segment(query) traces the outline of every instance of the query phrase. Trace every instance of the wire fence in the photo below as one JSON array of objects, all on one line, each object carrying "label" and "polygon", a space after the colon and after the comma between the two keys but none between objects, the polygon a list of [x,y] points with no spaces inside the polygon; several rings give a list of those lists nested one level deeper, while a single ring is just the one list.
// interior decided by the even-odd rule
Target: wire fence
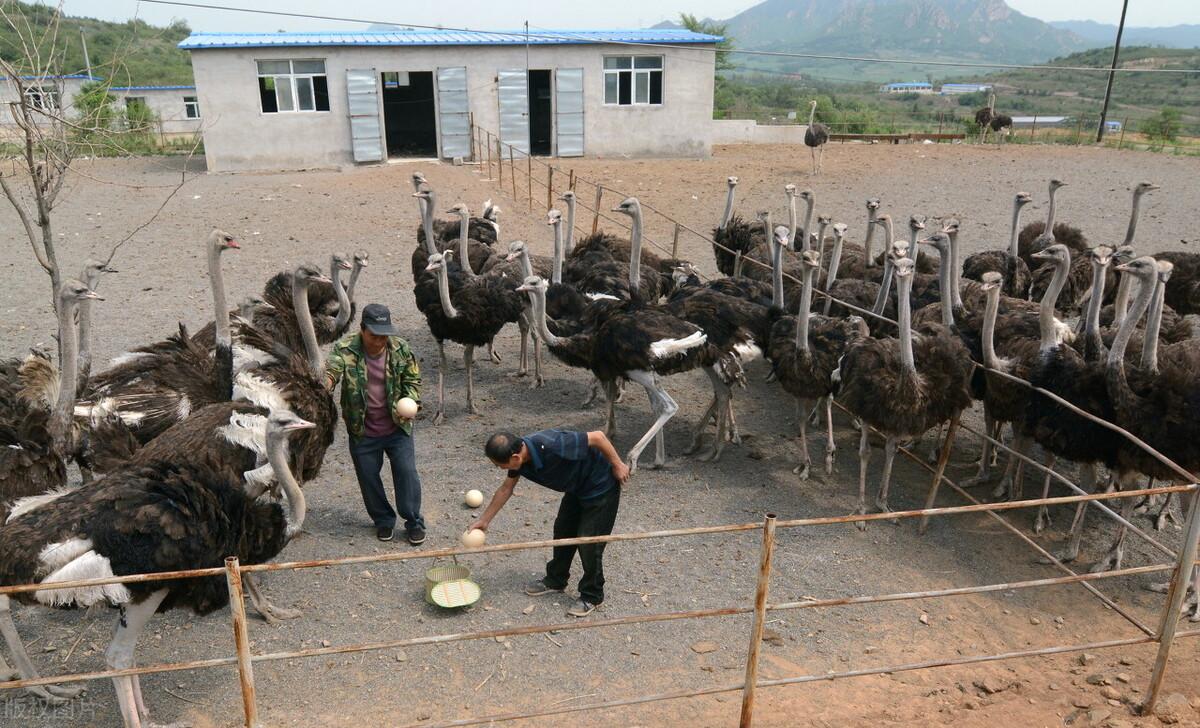
[{"label": "wire fence", "polygon": [[[1109,427],[1178,473],[1181,484],[1121,491],[1087,493],[1064,475],[1023,455],[1025,462],[1073,489],[1073,495],[983,503],[944,474],[959,426],[1011,452],[999,439],[951,420],[935,466],[906,447],[897,448],[902,455],[933,474],[923,509],[781,520],[768,513],[762,522],[490,545],[473,549],[457,548],[263,564],[241,564],[236,557],[227,558],[223,566],[174,572],[0,587],[0,595],[225,575],[230,598],[233,656],[0,682],[1,690],[116,677],[237,666],[245,726],[259,725],[254,666],[260,663],[504,637],[744,615],[752,615],[742,681],[632,697],[413,724],[438,727],[461,726],[601,710],[741,691],[740,725],[747,728],[754,720],[757,689],[949,666],[959,666],[1155,643],[1158,648],[1141,709],[1150,712],[1158,699],[1175,639],[1200,635],[1200,629],[1177,629],[1200,538],[1200,499],[1195,477],[1129,432],[1021,379],[988,369],[1028,386],[1085,418]],[[242,593],[242,577],[250,573],[491,554],[591,543],[616,543],[700,536],[726,537],[755,530],[761,533],[761,541],[755,592],[746,602],[702,610],[675,611],[415,637],[259,654],[252,651]],[[1064,586],[1078,584],[1138,631],[1132,636],[1004,652],[949,656],[933,660],[764,679],[757,674],[764,629],[768,613],[954,597],[1003,591]],[[778,529],[792,529],[919,518],[921,532],[931,517],[985,513],[1044,557],[1062,576],[932,590],[770,602],[770,584]],[[1168,559],[1158,563],[1097,573],[1076,573],[1003,516],[1006,511],[1067,504],[1095,504],[1105,514],[1126,525]],[[604,199],[626,194],[515,150],[476,126],[472,131],[474,164],[506,192],[533,209],[536,201],[552,208],[556,191],[575,190],[581,208],[591,213],[591,221],[576,221],[577,231],[598,231],[601,220],[625,228],[625,222],[604,212]],[[1112,511],[1107,502],[1177,493],[1190,495],[1182,547],[1176,553]],[[1098,589],[1097,584],[1111,579],[1170,572],[1170,584],[1157,626],[1150,626]],[[692,235],[721,248],[712,238],[642,202],[642,208],[662,218],[660,226],[673,231],[670,245],[645,236],[643,240],[677,258],[682,236]],[[965,505],[934,507],[942,483],[966,501]],[[841,305],[884,320],[890,320],[840,301]]]}]

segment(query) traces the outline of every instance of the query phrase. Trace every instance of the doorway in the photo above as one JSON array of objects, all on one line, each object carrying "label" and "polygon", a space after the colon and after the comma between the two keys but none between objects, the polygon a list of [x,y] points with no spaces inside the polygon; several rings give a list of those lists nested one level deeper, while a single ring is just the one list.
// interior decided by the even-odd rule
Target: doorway
[{"label": "doorway", "polygon": [[528,75],[530,133],[530,153],[537,156],[550,156],[553,152],[552,74],[551,70],[529,70]]},{"label": "doorway", "polygon": [[388,157],[437,157],[437,134],[434,83],[433,72],[382,72],[381,79],[386,146]]}]

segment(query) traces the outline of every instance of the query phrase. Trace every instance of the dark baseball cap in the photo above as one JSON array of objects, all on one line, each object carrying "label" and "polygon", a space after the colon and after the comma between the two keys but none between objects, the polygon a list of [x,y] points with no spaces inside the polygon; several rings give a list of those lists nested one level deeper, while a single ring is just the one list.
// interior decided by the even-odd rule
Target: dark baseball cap
[{"label": "dark baseball cap", "polygon": [[392,323],[389,309],[381,304],[369,304],[363,309],[361,318],[362,326],[372,333],[381,336],[399,336],[400,332]]}]

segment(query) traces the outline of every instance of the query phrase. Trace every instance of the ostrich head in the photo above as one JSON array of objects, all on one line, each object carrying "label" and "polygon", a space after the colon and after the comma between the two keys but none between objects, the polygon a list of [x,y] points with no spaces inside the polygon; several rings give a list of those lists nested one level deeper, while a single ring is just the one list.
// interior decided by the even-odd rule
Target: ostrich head
[{"label": "ostrich head", "polygon": [[470,215],[469,212],[469,208],[464,203],[459,202],[446,211],[446,214],[456,214],[463,220],[468,220]]},{"label": "ostrich head", "polygon": [[909,224],[910,231],[920,231],[925,229],[925,222],[927,218],[921,215],[910,215]]},{"label": "ostrich head", "polygon": [[428,272],[440,271],[448,265],[452,256],[452,251],[449,249],[443,252],[430,255],[428,259],[426,270]]},{"label": "ostrich head", "polygon": [[322,274],[319,267],[311,263],[302,263],[296,269],[293,274],[296,281],[306,287],[315,283],[332,283],[330,278]]},{"label": "ostrich head", "polygon": [[736,186],[739,182],[739,178],[733,175],[727,176],[727,186],[731,188]]},{"label": "ostrich head", "polygon": [[886,228],[891,222],[891,218],[890,214],[886,213],[882,213],[877,216],[875,220],[875,224],[886,229]]},{"label": "ostrich head", "polygon": [[948,218],[943,221],[941,232],[947,235],[957,234],[960,229],[960,222],[954,218]]},{"label": "ostrich head", "polygon": [[800,256],[802,266],[807,269],[817,269],[820,265],[820,259],[818,253],[812,250],[806,250],[801,253]]},{"label": "ostrich head", "polygon": [[1065,245],[1056,243],[1032,254],[1033,259],[1051,262],[1062,265],[1070,265],[1070,250]]},{"label": "ostrich head", "polygon": [[1146,193],[1161,189],[1160,185],[1147,181],[1142,181],[1135,186],[1134,190],[1134,194],[1140,197]]},{"label": "ostrich head", "polygon": [[672,269],[672,279],[677,286],[681,286],[694,276],[698,278],[698,271],[692,263],[688,262],[684,262],[676,266]]},{"label": "ostrich head", "polygon": [[818,224],[827,226],[832,224],[832,216],[826,215],[818,215]]},{"label": "ostrich head", "polygon": [[413,186],[415,191],[420,191],[421,186],[427,184],[427,180],[422,172],[417,171],[417,172],[412,173],[411,178]]},{"label": "ostrich head", "polygon": [[545,279],[535,275],[527,277],[515,290],[518,292],[544,292],[549,288],[549,283]]},{"label": "ostrich head", "polygon": [[868,198],[865,204],[868,211],[872,211],[880,209],[881,205],[881,200],[878,198]]},{"label": "ostrich head", "polygon": [[111,267],[106,263],[97,259],[89,258],[85,262],[79,279],[90,288],[95,288],[99,280],[100,274],[105,273],[115,273],[119,271]]},{"label": "ostrich head", "polygon": [[779,225],[774,228],[774,233],[772,237],[774,244],[785,249],[790,245],[790,231],[787,226]]},{"label": "ostrich head", "polygon": [[993,271],[988,271],[983,274],[981,280],[981,287],[985,292],[1000,289],[1003,283],[1003,277],[1000,273]]},{"label": "ostrich head", "polygon": [[242,299],[239,303],[237,309],[237,315],[241,318],[249,320],[255,311],[261,309],[275,308],[260,296],[255,294],[251,294]]},{"label": "ostrich head", "polygon": [[1015,199],[1015,204],[1019,207],[1023,207],[1023,206],[1032,202],[1032,197],[1029,193],[1025,192],[1017,192]]},{"label": "ostrich head", "polygon": [[341,253],[334,253],[331,257],[331,268],[338,270],[352,270],[352,265],[349,258],[345,255]]},{"label": "ostrich head", "polygon": [[1121,245],[1116,248],[1113,254],[1113,262],[1119,265],[1129,262],[1136,258],[1136,253],[1134,247],[1130,245]]},{"label": "ostrich head", "polygon": [[285,437],[292,431],[304,429],[311,429],[317,426],[313,423],[303,419],[289,410],[285,409],[276,409],[271,411],[267,419],[267,437]]},{"label": "ostrich head", "polygon": [[611,210],[614,212],[619,212],[631,216],[631,217],[640,212],[640,203],[636,197],[628,197]]},{"label": "ostrich head", "polygon": [[1097,245],[1088,251],[1089,256],[1095,265],[1106,267],[1111,264],[1114,252],[1112,247],[1104,245]]},{"label": "ostrich head", "polygon": [[913,260],[907,257],[901,257],[894,262],[894,274],[898,279],[908,278],[913,275],[915,268],[915,264]]},{"label": "ostrich head", "polygon": [[756,214],[756,219],[760,222],[765,222],[769,219],[770,215],[770,211],[765,209],[761,209]]},{"label": "ostrich head", "polygon": [[58,299],[60,306],[60,310],[66,310],[65,304],[75,304],[87,300],[104,300],[103,297],[93,291],[83,283],[77,280],[71,279],[67,279],[61,285],[59,290]]},{"label": "ostrich head", "polygon": [[843,238],[848,230],[848,226],[843,223],[835,223],[833,226],[834,235],[839,239]]},{"label": "ostrich head", "polygon": [[575,199],[577,194],[572,190],[565,190],[558,198],[560,201],[569,202]]},{"label": "ostrich head", "polygon": [[1049,184],[1050,190],[1052,192],[1056,191],[1062,187],[1067,186],[1068,183],[1059,179],[1052,179]]},{"label": "ostrich head", "polygon": [[1158,280],[1165,284],[1168,282],[1173,272],[1173,263],[1165,260],[1157,260],[1156,263]]},{"label": "ostrich head", "polygon": [[208,240],[209,245],[219,253],[231,249],[240,249],[240,245],[236,240],[233,235],[219,229],[214,228],[210,234]]},{"label": "ostrich head", "polygon": [[513,240],[509,246],[509,251],[505,258],[506,262],[511,262],[519,258],[526,251],[526,246],[524,242],[519,240]]},{"label": "ostrich head", "polygon": [[366,251],[361,249],[354,252],[353,257],[353,264],[359,268],[364,268],[369,267],[369,253]]},{"label": "ostrich head", "polygon": [[547,212],[547,225],[553,226],[561,223],[562,215],[560,211],[556,209],[552,209]]},{"label": "ostrich head", "polygon": [[943,256],[948,255],[950,243],[950,239],[947,233],[942,232],[938,232],[934,234],[919,240],[918,244],[928,245],[936,250],[938,254]]},{"label": "ostrich head", "polygon": [[893,262],[909,257],[908,256],[910,246],[907,240],[894,240],[891,245],[890,251]]},{"label": "ostrich head", "polygon": [[810,101],[810,109],[816,109],[818,102],[818,101],[814,99]]},{"label": "ostrich head", "polygon": [[785,194],[789,199],[797,196],[797,187],[793,184],[790,183],[785,185]]},{"label": "ostrich head", "polygon": [[806,189],[799,192],[798,197],[806,202],[810,202],[813,198],[814,194],[812,190]]},{"label": "ostrich head", "polygon": [[1143,256],[1124,264],[1118,265],[1116,269],[1122,272],[1128,273],[1140,281],[1143,285],[1152,284],[1158,273],[1158,268],[1157,261],[1153,258],[1149,256]]}]

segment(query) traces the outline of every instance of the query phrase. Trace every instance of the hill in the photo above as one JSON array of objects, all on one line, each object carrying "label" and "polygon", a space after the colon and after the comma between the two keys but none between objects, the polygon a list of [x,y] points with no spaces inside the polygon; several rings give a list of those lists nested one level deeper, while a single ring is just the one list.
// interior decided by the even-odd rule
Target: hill
[{"label": "hill", "polygon": [[[61,66],[63,73],[87,72],[80,32],[85,36],[94,75],[110,79],[114,85],[187,85],[193,82],[190,56],[175,46],[192,32],[185,23],[177,22],[167,27],[156,27],[139,20],[117,23],[83,17],[63,16],[58,33],[58,45],[65,52]],[[6,11],[19,22],[22,16],[28,20],[35,37],[42,38],[52,21],[53,11],[51,7],[5,0]],[[0,57],[17,64],[22,61],[21,44],[17,34],[7,23],[0,22]],[[24,36],[30,34],[22,28]]]},{"label": "hill", "polygon": [[[1122,39],[1122,45],[1153,45],[1171,48],[1182,48],[1187,49],[1200,47],[1200,25],[1192,24],[1182,24],[1168,27],[1126,27]],[[1114,42],[1118,26],[1086,20],[1073,20],[1071,21],[1051,21],[1049,25],[1072,32],[1097,45],[1109,45]]]}]

